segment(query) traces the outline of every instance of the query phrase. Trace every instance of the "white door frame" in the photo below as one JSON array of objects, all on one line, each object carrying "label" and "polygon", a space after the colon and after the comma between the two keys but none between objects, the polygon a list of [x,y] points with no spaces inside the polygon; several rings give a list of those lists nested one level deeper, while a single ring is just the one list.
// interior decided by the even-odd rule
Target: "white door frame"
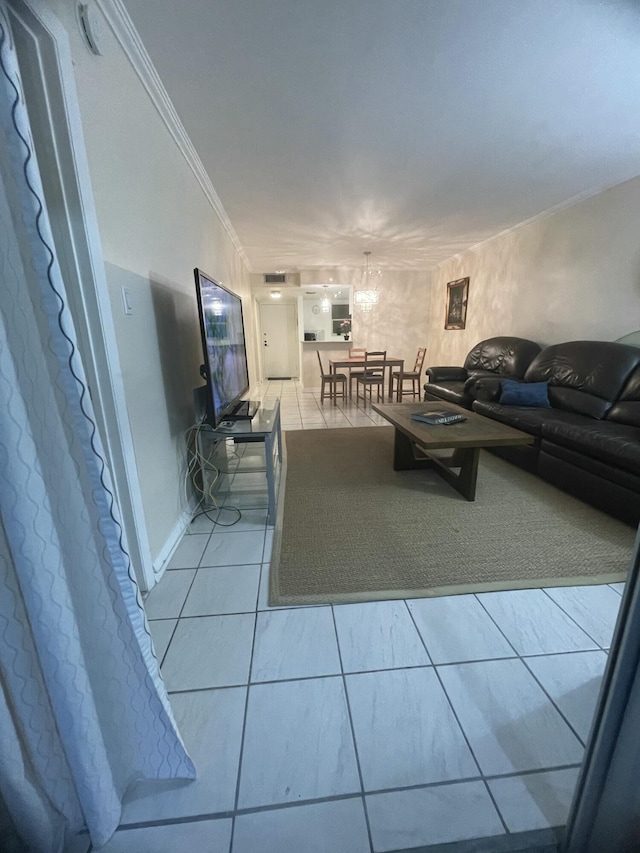
[{"label": "white door frame", "polygon": [[19,25],[32,41],[39,58],[36,71],[30,66],[29,71],[36,74],[47,108],[47,114],[40,127],[32,128],[34,135],[39,131],[47,136],[47,169],[53,170],[60,191],[58,201],[64,213],[64,245],[57,247],[69,273],[65,284],[79,340],[97,422],[112,477],[116,500],[120,509],[129,554],[138,582],[143,589],[151,589],[155,581],[127,408],[88,163],[84,141],[71,52],[67,33],[45,0],[11,0],[11,6],[4,6],[14,27]]}]

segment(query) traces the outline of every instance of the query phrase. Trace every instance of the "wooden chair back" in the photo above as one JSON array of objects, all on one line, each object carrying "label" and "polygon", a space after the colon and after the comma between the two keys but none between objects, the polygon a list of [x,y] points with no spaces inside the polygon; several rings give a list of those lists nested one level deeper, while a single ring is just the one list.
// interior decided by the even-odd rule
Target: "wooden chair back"
[{"label": "wooden chair back", "polygon": [[326,375],[323,366],[319,350],[316,350],[317,355],[320,368],[321,376],[323,377]]},{"label": "wooden chair back", "polygon": [[364,377],[372,377],[381,376],[384,372],[385,363],[387,356],[387,351],[366,351],[364,358]]},{"label": "wooden chair back", "polygon": [[349,351],[349,358],[358,358],[366,356],[366,348],[351,348]]},{"label": "wooden chair back", "polygon": [[426,348],[419,348],[418,351],[413,371],[415,373],[421,373],[426,353]]}]

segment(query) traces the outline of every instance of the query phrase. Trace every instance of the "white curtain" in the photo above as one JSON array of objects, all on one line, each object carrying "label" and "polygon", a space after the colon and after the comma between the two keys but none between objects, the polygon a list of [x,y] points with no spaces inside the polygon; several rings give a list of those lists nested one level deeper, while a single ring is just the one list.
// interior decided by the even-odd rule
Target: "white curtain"
[{"label": "white curtain", "polygon": [[123,793],[134,779],[195,778],[195,770],[177,731],[159,671],[123,535],[74,332],[59,271],[20,82],[18,65],[0,2],[0,794],[29,849],[41,853],[60,853],[71,836],[86,825],[94,845],[104,845],[119,823]]}]

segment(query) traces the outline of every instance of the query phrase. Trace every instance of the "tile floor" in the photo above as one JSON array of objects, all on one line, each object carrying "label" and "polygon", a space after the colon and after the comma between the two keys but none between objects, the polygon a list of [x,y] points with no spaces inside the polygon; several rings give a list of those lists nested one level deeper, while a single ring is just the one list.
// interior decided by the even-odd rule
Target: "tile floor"
[{"label": "tile floor", "polygon": [[[200,775],[195,783],[166,786],[138,784],[125,805],[121,827],[102,853],[192,853],[278,853],[303,850],[314,853],[377,853],[560,826],[567,814],[619,604],[622,585],[520,591],[334,606],[268,608],[267,585],[273,531],[266,523],[266,495],[257,473],[261,450],[257,445],[240,445],[229,461],[228,495],[216,518],[227,525],[238,516],[230,507],[241,506],[243,518],[233,527],[220,527],[201,515],[181,542],[162,580],[147,598],[148,617],[177,722]],[[355,406],[320,406],[317,392],[304,392],[296,382],[269,383],[264,395],[281,397],[283,430],[379,425],[380,418]]]}]

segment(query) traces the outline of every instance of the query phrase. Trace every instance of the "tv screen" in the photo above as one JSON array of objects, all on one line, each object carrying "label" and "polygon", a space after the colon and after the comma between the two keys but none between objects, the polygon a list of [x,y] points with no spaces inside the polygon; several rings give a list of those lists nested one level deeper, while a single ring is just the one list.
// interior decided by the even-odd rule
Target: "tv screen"
[{"label": "tv screen", "polygon": [[227,415],[231,414],[249,388],[249,382],[243,320],[242,303],[239,297],[196,268],[194,272],[208,392],[207,421],[215,428]]}]

